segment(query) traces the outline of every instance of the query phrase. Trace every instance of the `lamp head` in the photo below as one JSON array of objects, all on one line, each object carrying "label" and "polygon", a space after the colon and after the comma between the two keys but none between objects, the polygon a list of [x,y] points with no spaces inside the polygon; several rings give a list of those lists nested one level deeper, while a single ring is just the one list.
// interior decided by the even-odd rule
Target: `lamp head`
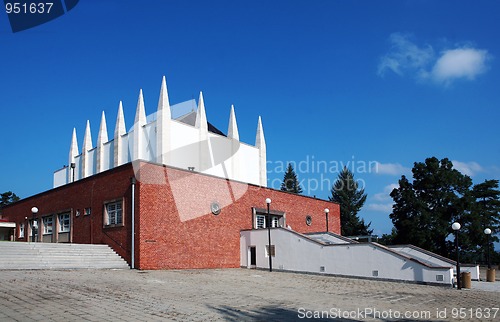
[{"label": "lamp head", "polygon": [[324,211],[327,215],[329,213],[329,209],[327,208],[325,208]]},{"label": "lamp head", "polygon": [[484,232],[486,235],[490,235],[492,231],[491,230],[490,228],[486,228],[485,230],[484,228]]},{"label": "lamp head", "polygon": [[460,223],[456,222],[452,224],[452,228],[454,231],[458,231],[461,227]]},{"label": "lamp head", "polygon": [[266,198],[266,204],[270,205],[269,204],[271,203],[271,199],[270,198]]},{"label": "lamp head", "polygon": [[32,213],[34,214],[38,213],[38,208],[36,207],[32,207],[31,210]]}]

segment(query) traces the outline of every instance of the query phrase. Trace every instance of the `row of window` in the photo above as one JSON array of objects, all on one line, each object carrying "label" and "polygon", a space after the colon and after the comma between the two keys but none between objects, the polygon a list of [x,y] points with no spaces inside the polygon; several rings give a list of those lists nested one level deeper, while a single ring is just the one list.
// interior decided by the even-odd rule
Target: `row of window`
[{"label": "row of window", "polygon": [[[104,224],[107,226],[123,225],[123,221],[122,200],[106,203],[104,208],[105,212],[104,217]],[[70,213],[64,213],[57,215],[57,219],[59,223],[59,233],[65,233],[70,231]],[[42,217],[43,229],[43,234],[52,234],[54,230],[54,216],[48,216]],[[21,223],[19,226],[19,238],[25,238],[25,224]],[[33,229],[38,230],[38,221],[33,221]],[[90,215],[90,208],[85,208],[85,215]]]}]

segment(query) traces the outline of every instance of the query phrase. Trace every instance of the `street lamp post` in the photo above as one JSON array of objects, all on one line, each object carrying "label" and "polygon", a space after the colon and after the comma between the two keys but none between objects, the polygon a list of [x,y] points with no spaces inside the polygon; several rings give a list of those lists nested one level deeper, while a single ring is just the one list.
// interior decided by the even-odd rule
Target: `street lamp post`
[{"label": "street lamp post", "polygon": [[329,230],[329,225],[328,227],[329,223],[328,218],[329,213],[329,209],[327,208],[324,209],[324,210],[326,218],[326,232],[330,231]]},{"label": "street lamp post", "polygon": [[72,170],[72,182],[76,181],[75,180],[75,173],[76,163],[71,163],[70,166]]},{"label": "street lamp post", "polygon": [[269,266],[269,271],[272,272],[272,266],[271,239],[271,225],[270,206],[271,200],[270,198],[266,198],[267,209],[268,229],[268,246]]},{"label": "street lamp post", "polygon": [[487,257],[488,269],[491,269],[490,254],[490,240],[491,230],[490,228],[486,228],[485,230],[484,228],[484,232],[487,236]]},{"label": "street lamp post", "polygon": [[[35,242],[35,225],[36,215],[38,212],[38,208],[36,207],[32,207],[31,210],[33,219],[32,220],[31,231],[32,229],[32,242]],[[37,226],[38,228],[38,225]]]},{"label": "street lamp post", "polygon": [[460,290],[461,288],[460,269],[459,249],[459,245],[458,234],[461,227],[460,223],[456,222],[452,224],[452,229],[454,230],[455,234],[455,247],[457,259],[456,262],[457,282],[457,289]]}]

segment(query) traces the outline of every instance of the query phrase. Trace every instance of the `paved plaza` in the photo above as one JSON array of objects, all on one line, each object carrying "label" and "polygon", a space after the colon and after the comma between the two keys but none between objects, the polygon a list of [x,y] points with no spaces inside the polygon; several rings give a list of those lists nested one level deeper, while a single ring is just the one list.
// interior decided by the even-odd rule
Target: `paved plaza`
[{"label": "paved plaza", "polygon": [[139,271],[135,270],[38,270],[20,271],[8,270],[0,271],[0,321],[302,321],[306,320],[321,321],[403,321],[424,320],[447,321],[455,320],[500,321],[500,302],[499,283],[489,283],[490,291],[478,290],[487,284],[475,282],[472,289],[459,291],[451,288],[314,275],[243,269],[212,270]]}]

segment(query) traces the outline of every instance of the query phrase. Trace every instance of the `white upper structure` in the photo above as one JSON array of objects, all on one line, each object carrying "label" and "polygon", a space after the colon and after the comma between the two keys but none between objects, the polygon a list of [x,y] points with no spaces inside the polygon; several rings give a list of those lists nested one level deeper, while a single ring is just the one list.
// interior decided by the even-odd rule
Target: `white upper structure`
[{"label": "white upper structure", "polygon": [[140,90],[133,127],[127,133],[125,123],[122,102],[119,103],[116,125],[113,138],[109,141],[106,123],[106,118],[103,111],[97,141],[97,146],[93,146],[89,120],[87,123],[81,153],[78,147],[76,129],[74,129],[70,147],[68,165],[54,173],[54,187],[56,187],[82,179],[135,160],[143,160],[203,173],[262,186],[267,186],[266,147],[261,117],[258,121],[255,146],[245,144],[240,142],[234,107],[231,106],[227,136],[207,122],[202,92],[200,93],[197,110],[192,110],[173,118],[171,113],[174,109],[170,106],[165,78],[163,76],[157,112],[146,117],[143,95]]}]

